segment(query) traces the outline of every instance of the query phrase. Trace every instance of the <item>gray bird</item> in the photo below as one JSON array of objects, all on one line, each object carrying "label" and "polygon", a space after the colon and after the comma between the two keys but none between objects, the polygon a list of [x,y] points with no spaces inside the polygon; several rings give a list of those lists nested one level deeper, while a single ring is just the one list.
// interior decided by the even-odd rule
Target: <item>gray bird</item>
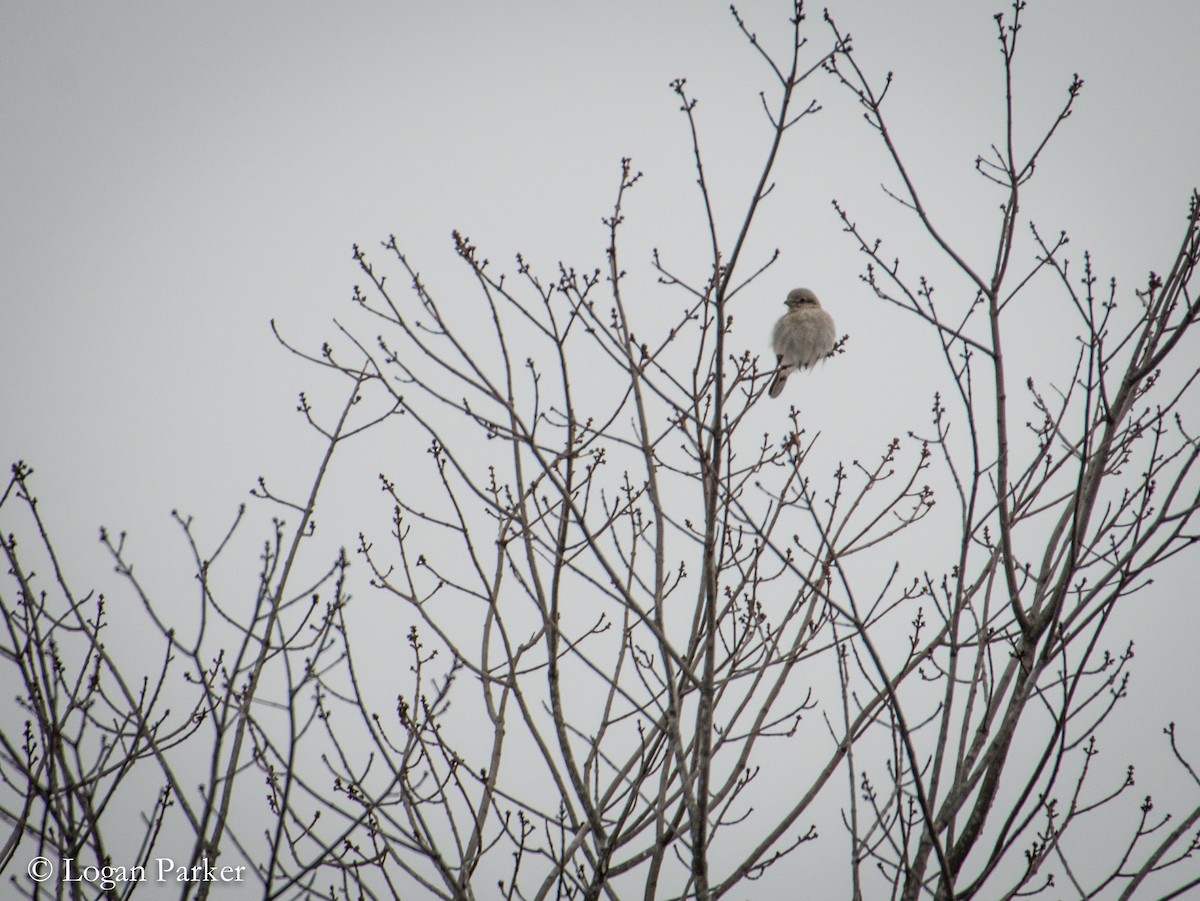
[{"label": "gray bird", "polygon": [[835,325],[829,314],[823,310],[816,295],[808,288],[796,288],[788,294],[785,304],[788,310],[774,326],[772,337],[773,348],[777,356],[778,368],[768,392],[770,397],[775,398],[781,394],[790,373],[797,368],[810,368],[825,358],[833,348],[836,341]]}]

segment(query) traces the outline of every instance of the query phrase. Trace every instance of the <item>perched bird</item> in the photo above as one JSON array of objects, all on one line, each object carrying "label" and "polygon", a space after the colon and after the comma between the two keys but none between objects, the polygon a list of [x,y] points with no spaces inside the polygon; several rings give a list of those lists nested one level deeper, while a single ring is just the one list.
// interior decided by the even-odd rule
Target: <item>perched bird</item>
[{"label": "perched bird", "polygon": [[776,398],[781,394],[790,373],[797,368],[810,368],[830,353],[836,341],[835,325],[829,314],[823,310],[815,294],[807,288],[798,288],[789,292],[785,304],[788,310],[774,326],[772,337],[773,348],[777,356],[778,369],[769,388],[769,397]]}]

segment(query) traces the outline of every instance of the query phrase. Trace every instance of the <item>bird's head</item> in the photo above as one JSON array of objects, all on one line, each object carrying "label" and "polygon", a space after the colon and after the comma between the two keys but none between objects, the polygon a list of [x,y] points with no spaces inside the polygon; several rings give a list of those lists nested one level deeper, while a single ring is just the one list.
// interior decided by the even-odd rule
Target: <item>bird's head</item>
[{"label": "bird's head", "polygon": [[819,300],[813,291],[807,288],[796,288],[789,292],[785,304],[789,309],[794,310],[806,307],[820,307]]}]

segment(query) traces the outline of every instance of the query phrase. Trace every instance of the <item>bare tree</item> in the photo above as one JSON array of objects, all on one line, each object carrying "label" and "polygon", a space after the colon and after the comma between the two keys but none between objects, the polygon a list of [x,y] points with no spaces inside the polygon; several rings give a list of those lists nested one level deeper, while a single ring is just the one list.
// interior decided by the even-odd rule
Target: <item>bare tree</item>
[{"label": "bare tree", "polygon": [[[282,507],[247,601],[228,596],[214,576],[243,516],[213,552],[202,551],[180,516],[199,582],[197,614],[184,629],[136,581],[122,538],[101,537],[161,641],[154,679],[141,681],[105,648],[106,602],[71,589],[19,463],[0,509],[22,504],[41,551],[4,538],[16,596],[3,595],[5,664],[16,674],[24,726],[2,723],[3,815],[11,827],[0,866],[25,865],[17,849],[97,867],[96,878],[55,884],[59,894],[129,896],[141,885],[113,861],[156,862],[166,828],[189,837],[180,896],[205,898],[226,865],[267,897],[709,898],[752,893],[816,847],[845,856],[844,881],[822,896],[971,898],[1179,896],[1196,885],[1200,787],[1186,750],[1195,737],[1164,722],[1181,789],[1169,815],[1133,795],[1133,768],[1115,785],[1089,778],[1102,727],[1117,722],[1133,655],[1127,638],[1109,628],[1116,608],[1149,586],[1154,569],[1196,543],[1199,447],[1181,413],[1197,379],[1193,277],[1200,252],[1200,196],[1192,195],[1179,249],[1134,293],[1101,282],[1090,258],[1070,259],[1065,232],[1051,239],[1019,213],[1040,156],[1071,113],[1084,82],[1073,78],[1062,110],[1030,148],[1018,146],[1012,84],[1023,2],[996,20],[1007,88],[1002,140],[976,166],[1003,201],[987,261],[973,261],[924,202],[884,115],[890,77],[877,85],[833,20],[812,27],[796,3],[785,55],[773,56],[735,9],[732,17],[773,84],[762,100],[771,143],[732,229],[716,218],[695,102],[682,79],[673,83],[691,144],[709,251],[701,272],[680,272],[663,253],[627,272],[622,225],[641,173],[622,160],[602,265],[541,274],[521,256],[505,275],[460,233],[454,247],[477,290],[448,298],[423,279],[394,236],[384,242],[382,262],[357,246],[356,318],[316,354],[284,344],[346,382],[348,400],[328,424],[302,394],[300,409],[326,446],[305,499],[288,501],[260,482],[256,498]],[[815,437],[798,410],[779,407],[774,434],[754,432],[777,361],[760,357],[761,323],[744,332],[737,321],[756,279],[780,257],[748,260],[748,242],[788,136],[820,109],[805,90],[823,75],[850,94],[892,160],[900,187],[888,192],[927,236],[925,258],[904,267],[836,200],[845,233],[868,258],[861,279],[879,300],[917,318],[947,367],[928,425],[824,474],[811,466]],[[378,476],[393,517],[390,537],[360,533],[356,547],[310,575],[306,565],[319,489],[341,443],[366,431],[398,437],[403,469]],[[387,609],[406,650],[383,669],[352,636],[348,583],[361,566],[370,604]],[[1032,295],[1076,316],[1070,353],[1023,371],[1012,354],[1034,322]],[[137,849],[116,857],[106,810],[147,792]],[[52,591],[23,563],[32,552],[52,565]],[[952,285],[941,290],[919,272],[950,262]],[[12,883],[32,897],[40,890],[21,873]]]},{"label": "bare tree", "polygon": [[[1200,314],[1200,303],[1189,290],[1198,256],[1198,195],[1191,197],[1182,243],[1163,278],[1152,272],[1134,303],[1119,307],[1116,280],[1102,290],[1087,253],[1079,277],[1070,277],[1066,232],[1049,241],[1029,222],[1037,250],[1030,261],[1019,258],[1020,203],[1043,151],[1071,113],[1084,81],[1073,77],[1062,109],[1033,147],[1021,149],[1014,135],[1013,70],[1024,3],[1017,0],[1009,20],[996,16],[1006,87],[1003,141],[975,165],[1003,194],[989,268],[973,265],[938,228],[890,135],[883,105],[889,82],[877,88],[850,52],[834,58],[829,69],[854,96],[887,149],[904,188],[891,196],[910,211],[941,255],[951,259],[968,286],[961,303],[935,302],[932,283],[901,277],[898,260],[889,261],[840,206],[837,213],[869,260],[863,279],[878,297],[920,317],[933,330],[952,381],[957,418],[937,398],[928,442],[952,479],[960,511],[959,556],[951,572],[925,580],[924,592],[937,611],[936,634],[919,650],[945,692],[922,722],[924,753],[911,751],[915,728],[895,718],[907,752],[896,756],[890,793],[919,800],[920,816],[907,823],[876,815],[858,840],[863,858],[876,858],[908,899],[936,884],[935,897],[972,896],[1004,881],[1003,865],[1018,848],[1026,858],[1003,898],[1055,883],[1047,862],[1056,861],[1079,897],[1093,897],[1112,884],[1129,898],[1152,871],[1195,850],[1200,805],[1186,812],[1182,824],[1162,837],[1147,803],[1123,853],[1111,850],[1112,866],[1079,877],[1071,861],[1095,853],[1066,844],[1066,828],[1132,787],[1132,771],[1123,785],[1096,788],[1085,782],[1098,728],[1120,699],[1132,648],[1115,654],[1103,648],[1104,629],[1118,601],[1148,586],[1150,570],[1198,540],[1189,529],[1198,504],[1194,466],[1200,446],[1185,430],[1179,407],[1199,373],[1193,363],[1172,357]],[[1028,373],[1006,371],[1005,344],[1045,318],[1022,313],[1022,300],[1035,289],[1057,287],[1059,300],[1078,315],[1075,353],[1047,372],[1052,395]],[[954,417],[968,424],[969,454],[954,454],[947,436]],[[1027,414],[1032,447],[1012,434]],[[1033,737],[1036,749],[1012,753],[1017,736]],[[1028,398],[1018,413],[1009,392],[1022,384]]]}]

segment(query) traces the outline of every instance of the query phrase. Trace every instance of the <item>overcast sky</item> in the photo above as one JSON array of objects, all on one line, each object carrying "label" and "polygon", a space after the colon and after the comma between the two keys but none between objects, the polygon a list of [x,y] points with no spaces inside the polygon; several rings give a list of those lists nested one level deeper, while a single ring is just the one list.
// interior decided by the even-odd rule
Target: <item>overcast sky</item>
[{"label": "overcast sky", "polygon": [[[560,258],[584,268],[602,262],[602,216],[613,201],[619,157],[630,155],[647,176],[628,213],[635,244],[625,262],[645,267],[649,249],[696,233],[697,205],[683,122],[667,82],[685,75],[695,96],[721,216],[743,203],[766,140],[756,92],[771,88],[766,70],[737,33],[724,3],[488,4],[288,4],[172,4],[124,2],[106,5],[7,3],[0,38],[0,301],[1,457],[33,463],[47,510],[90,538],[99,522],[153,530],[171,508],[222,510],[239,501],[258,473],[277,471],[303,429],[292,411],[295,394],[318,379],[276,346],[269,319],[309,345],[327,335],[359,278],[349,255],[353,241],[370,248],[393,231],[424,273],[453,270],[449,232],[460,227],[500,266],[520,249],[549,271]],[[1190,41],[1200,15],[1188,1],[1145,4],[1056,2],[1029,5],[1017,84],[1028,135],[1050,120],[1075,70],[1088,82],[1078,111],[1048,155],[1029,212],[1096,251],[1100,265],[1132,288],[1175,241],[1188,191],[1199,178],[1200,119],[1179,105],[1200,87]],[[832,9],[877,75],[895,70],[893,123],[934,206],[968,243],[973,223],[985,248],[998,198],[971,174],[973,157],[997,139],[1000,67],[991,8],[977,4],[875,2]],[[896,214],[881,201],[882,158],[851,105],[826,78],[811,84],[826,121],[795,134],[780,169],[783,187],[762,218],[756,250],[780,247],[784,260],[762,283],[764,339],[778,299],[794,283],[814,287],[863,351],[845,362],[861,374],[876,361],[869,324],[880,314],[856,276],[861,266],[828,205],[835,195],[883,232]],[[787,4],[763,1],[741,7],[751,27],[777,49],[785,44]],[[814,45],[824,37],[818,8],[809,18]]]},{"label": "overcast sky", "polygon": [[[332,318],[349,315],[351,288],[362,280],[350,255],[354,241],[372,250],[391,232],[434,286],[456,284],[450,229],[464,230],[500,268],[520,250],[549,276],[560,259],[584,269],[603,264],[604,228],[623,155],[646,175],[626,210],[631,244],[624,263],[646,275],[653,246],[699,279],[701,220],[685,123],[667,83],[685,75],[697,111],[719,215],[731,237],[768,141],[757,92],[772,89],[767,69],[736,30],[725,3],[639,3],[93,3],[4,3],[0,54],[0,459],[31,463],[43,510],[85,582],[98,562],[97,526],[129,529],[150,568],[175,508],[198,515],[214,539],[261,473],[300,491],[320,449],[294,411],[297,391],[321,392],[322,376],[278,347],[268,321],[311,349],[333,334]],[[1076,112],[1046,155],[1023,215],[1095,252],[1102,279],[1115,275],[1127,300],[1150,268],[1165,269],[1177,246],[1189,191],[1200,181],[1200,83],[1194,50],[1200,15],[1194,2],[1035,2],[1026,10],[1017,65],[1018,136],[1031,140],[1057,113],[1075,71],[1087,82]],[[900,249],[921,248],[915,229],[878,189],[890,176],[870,129],[830,78],[817,78],[808,89],[825,109],[793,133],[750,249],[755,260],[782,253],[740,315],[761,318],[762,348],[788,288],[812,286],[851,339],[849,351],[806,381],[804,402],[835,453],[852,454],[860,418],[898,435],[926,423],[931,393],[946,376],[897,344],[909,328],[898,311],[881,308],[857,278],[862,263],[829,205],[834,196]],[[1001,61],[991,15],[1000,4],[876,0],[831,6],[874,76],[896,72],[890,110],[896,135],[933,210],[965,247],[982,255],[992,239],[999,196],[974,175],[974,158],[1000,139]],[[339,470],[340,485],[376,497],[375,475],[402,450],[364,443]],[[752,29],[774,50],[786,48],[788,3],[755,0],[739,6]],[[817,6],[808,25],[814,48],[827,39]],[[873,381],[890,389],[869,403],[861,391]],[[354,522],[336,540],[352,544]]]}]

